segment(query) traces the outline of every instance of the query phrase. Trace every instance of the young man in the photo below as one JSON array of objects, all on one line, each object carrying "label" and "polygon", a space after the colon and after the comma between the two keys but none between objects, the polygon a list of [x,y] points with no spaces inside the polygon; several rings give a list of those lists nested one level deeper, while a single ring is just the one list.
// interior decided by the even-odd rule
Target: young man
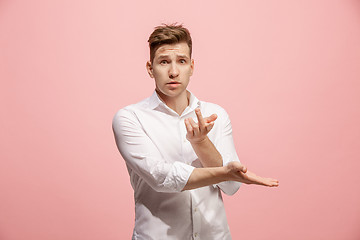
[{"label": "young man", "polygon": [[155,81],[155,90],[151,96],[138,103],[126,107],[118,111],[113,120],[113,129],[118,148],[127,165],[131,183],[134,190],[135,206],[135,225],[133,233],[133,239],[175,239],[179,240],[192,239],[218,240],[231,239],[222,199],[221,191],[230,196],[237,191],[241,183],[262,185],[271,187],[278,186],[278,180],[259,177],[249,171],[240,163],[234,147],[230,120],[225,110],[218,105],[198,100],[192,93],[186,89],[194,69],[194,61],[191,57],[192,47],[192,41],[188,30],[180,25],[164,25],[155,28],[149,39],[150,53],[150,60],[145,64],[149,74]]}]

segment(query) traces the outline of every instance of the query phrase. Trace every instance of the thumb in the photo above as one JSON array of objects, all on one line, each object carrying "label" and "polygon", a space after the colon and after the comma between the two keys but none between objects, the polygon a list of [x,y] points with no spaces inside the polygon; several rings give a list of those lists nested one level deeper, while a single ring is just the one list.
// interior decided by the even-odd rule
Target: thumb
[{"label": "thumb", "polygon": [[243,165],[240,166],[240,171],[244,173],[248,172],[247,171],[247,167]]}]

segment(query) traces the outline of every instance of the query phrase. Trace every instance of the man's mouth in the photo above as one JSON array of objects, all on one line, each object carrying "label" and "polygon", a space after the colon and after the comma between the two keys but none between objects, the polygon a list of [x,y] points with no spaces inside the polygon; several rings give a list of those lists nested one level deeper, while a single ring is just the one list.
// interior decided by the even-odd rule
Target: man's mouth
[{"label": "man's mouth", "polygon": [[180,84],[180,82],[173,81],[168,83],[167,84],[173,85]]}]

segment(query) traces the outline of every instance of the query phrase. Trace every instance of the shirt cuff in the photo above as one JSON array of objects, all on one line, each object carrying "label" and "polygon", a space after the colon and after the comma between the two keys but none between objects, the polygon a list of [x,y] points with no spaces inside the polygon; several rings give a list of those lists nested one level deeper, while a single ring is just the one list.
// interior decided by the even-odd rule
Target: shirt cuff
[{"label": "shirt cuff", "polygon": [[166,177],[164,181],[164,187],[170,189],[171,189],[175,192],[181,192],[187,183],[190,176],[195,167],[186,164],[181,162],[177,161],[173,163],[171,170]]},{"label": "shirt cuff", "polygon": [[[213,185],[214,188],[219,187],[224,193],[228,195],[232,195],[236,193],[240,187],[241,186],[241,182],[233,181],[225,181]],[[230,162],[231,162],[229,153],[224,157],[223,166],[225,166]]]},{"label": "shirt cuff", "polygon": [[240,187],[242,183],[241,182],[231,181],[226,181],[224,182],[218,183],[217,186],[218,187],[227,195],[232,195],[236,193]]}]

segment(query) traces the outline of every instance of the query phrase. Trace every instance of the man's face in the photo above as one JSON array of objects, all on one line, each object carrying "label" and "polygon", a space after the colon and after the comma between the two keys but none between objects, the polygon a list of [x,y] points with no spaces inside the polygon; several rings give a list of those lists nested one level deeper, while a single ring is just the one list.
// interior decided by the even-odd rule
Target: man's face
[{"label": "man's face", "polygon": [[188,46],[184,41],[180,43],[170,44],[166,44],[161,46],[156,50],[154,58],[152,63],[147,61],[147,69],[150,76],[155,79],[156,89],[162,99],[166,100],[171,98],[175,98],[183,94],[186,96],[186,89],[190,79],[190,77],[193,73],[194,61],[190,57],[190,50]]}]

